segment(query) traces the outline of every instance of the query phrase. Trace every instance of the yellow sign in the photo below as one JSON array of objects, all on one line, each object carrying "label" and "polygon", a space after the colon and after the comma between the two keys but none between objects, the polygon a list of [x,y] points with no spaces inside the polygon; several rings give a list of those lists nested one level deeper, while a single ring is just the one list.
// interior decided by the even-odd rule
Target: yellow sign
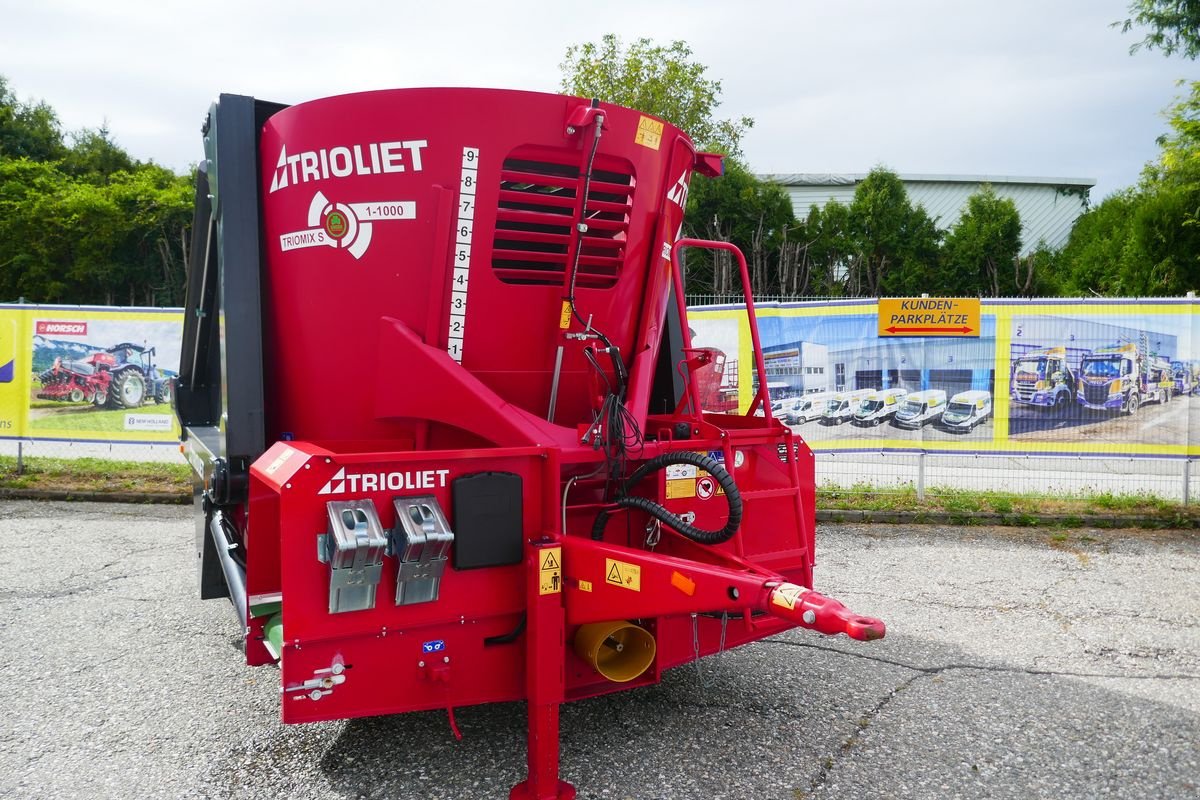
[{"label": "yellow sign", "polygon": [[666,498],[669,499],[696,497],[696,478],[686,478],[684,479],[675,479],[666,481]]},{"label": "yellow sign", "polygon": [[579,586],[579,590],[585,592],[592,592],[593,590],[592,584],[590,581],[580,580],[578,584]]},{"label": "yellow sign", "polygon": [[609,584],[640,592],[640,566],[606,557],[605,564],[605,582]]},{"label": "yellow sign", "polygon": [[563,300],[560,315],[560,329],[565,330],[569,327],[573,314],[573,310],[571,302],[567,300]]},{"label": "yellow sign", "polygon": [[641,116],[639,122],[637,132],[635,138],[635,143],[654,150],[659,150],[661,142],[661,138],[664,128],[664,123],[646,116]]},{"label": "yellow sign", "polygon": [[539,567],[540,576],[538,593],[542,595],[561,592],[562,586],[561,547],[551,547],[542,550]]},{"label": "yellow sign", "polygon": [[784,583],[775,589],[771,596],[772,602],[777,605],[789,610],[794,610],[797,602],[802,595],[806,590],[802,587],[794,584]]},{"label": "yellow sign", "polygon": [[878,302],[878,336],[883,337],[949,336],[956,337],[980,337],[980,302],[978,298],[881,298]]}]

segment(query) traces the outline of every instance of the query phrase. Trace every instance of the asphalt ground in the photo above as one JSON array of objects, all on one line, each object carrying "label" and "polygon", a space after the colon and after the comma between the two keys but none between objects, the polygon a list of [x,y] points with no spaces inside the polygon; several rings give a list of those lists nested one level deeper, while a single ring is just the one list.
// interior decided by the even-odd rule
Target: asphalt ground
[{"label": "asphalt ground", "polygon": [[[672,671],[661,685],[563,706],[562,773],[585,798],[1180,798],[1200,795],[1200,542],[1191,533],[1103,531],[1055,533],[988,528],[841,525],[819,529],[818,588],[890,623],[887,639],[869,645],[797,631]],[[190,509],[176,507],[0,501],[0,686],[0,796],[18,798],[502,798],[524,772],[524,708],[519,703],[459,709],[463,740],[455,742],[443,712],[287,727],[278,722],[278,671],[241,666],[236,621],[225,602],[196,600]]]}]

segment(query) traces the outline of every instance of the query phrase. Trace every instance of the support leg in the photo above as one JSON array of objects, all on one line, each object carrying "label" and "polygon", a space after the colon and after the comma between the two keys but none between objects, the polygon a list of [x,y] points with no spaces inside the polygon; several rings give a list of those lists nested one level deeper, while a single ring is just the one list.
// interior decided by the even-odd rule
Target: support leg
[{"label": "support leg", "polygon": [[562,547],[548,540],[531,547],[526,559],[527,592],[526,659],[528,726],[528,777],[511,789],[510,800],[573,800],[577,792],[572,785],[559,779],[559,705],[564,698],[565,618],[562,597]]}]

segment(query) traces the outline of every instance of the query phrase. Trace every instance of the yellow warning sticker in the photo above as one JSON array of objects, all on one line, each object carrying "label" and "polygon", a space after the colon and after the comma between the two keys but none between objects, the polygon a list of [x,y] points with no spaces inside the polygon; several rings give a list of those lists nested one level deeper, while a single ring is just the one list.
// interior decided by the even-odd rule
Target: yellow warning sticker
[{"label": "yellow warning sticker", "polygon": [[553,593],[560,593],[562,588],[561,547],[550,547],[543,550],[540,557],[539,572],[539,593],[543,595]]},{"label": "yellow warning sticker", "polygon": [[639,122],[637,132],[635,138],[635,143],[657,151],[660,149],[661,139],[664,128],[664,123],[646,116],[641,116]]},{"label": "yellow warning sticker", "polygon": [[696,497],[696,486],[697,482],[695,478],[682,479],[668,480],[666,483],[666,498],[668,499]]},{"label": "yellow warning sticker", "polygon": [[584,580],[580,580],[578,583],[580,591],[587,592],[593,592],[592,582]]},{"label": "yellow warning sticker", "polygon": [[785,583],[778,587],[772,594],[771,599],[774,604],[789,610],[794,610],[799,599],[806,591],[803,587],[789,583]]},{"label": "yellow warning sticker", "polygon": [[562,304],[562,308],[560,314],[560,329],[565,330],[570,326],[572,315],[572,305],[570,301],[564,300]]},{"label": "yellow warning sticker", "polygon": [[609,584],[640,592],[640,576],[641,566],[609,558],[605,559],[605,582]]}]

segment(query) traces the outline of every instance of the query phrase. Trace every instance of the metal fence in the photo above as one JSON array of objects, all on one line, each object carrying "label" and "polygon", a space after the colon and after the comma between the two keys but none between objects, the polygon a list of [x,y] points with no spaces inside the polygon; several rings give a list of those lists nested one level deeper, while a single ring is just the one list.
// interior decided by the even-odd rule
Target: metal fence
[{"label": "metal fence", "polygon": [[[1152,497],[1185,504],[1200,498],[1200,471],[1191,459],[1140,457],[1038,456],[1027,455],[904,453],[891,451],[842,453],[837,451],[815,453],[817,484],[821,489],[855,495],[915,493],[919,499],[974,492],[1005,493],[1043,498],[1078,497],[1101,495]],[[33,440],[4,440],[0,442],[0,455],[23,460],[43,458],[89,458],[117,461],[185,463],[177,445],[77,442]]]},{"label": "metal fence", "polygon": [[173,463],[186,463],[177,443],[151,444],[140,443],[75,441],[30,439],[2,439],[0,443],[0,456],[15,459],[19,470],[28,461],[42,458],[69,459],[89,458],[110,461]]},{"label": "metal fence", "polygon": [[815,455],[818,488],[850,494],[869,494],[915,492],[918,498],[977,492],[991,492],[1045,498],[1074,498],[1107,495],[1126,497],[1150,497],[1187,504],[1197,497],[1198,480],[1192,459],[1141,457],[1041,456],[1005,454],[956,454],[880,452],[859,453],[820,452]]}]

